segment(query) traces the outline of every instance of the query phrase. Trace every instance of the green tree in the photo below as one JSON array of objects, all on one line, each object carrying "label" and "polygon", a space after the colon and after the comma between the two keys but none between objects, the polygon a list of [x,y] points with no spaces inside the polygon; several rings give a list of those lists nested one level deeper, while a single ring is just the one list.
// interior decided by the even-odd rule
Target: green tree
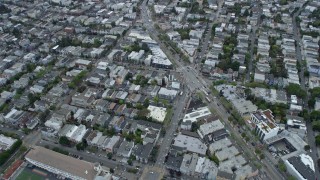
[{"label": "green tree", "polygon": [[208,158],[210,159],[210,160],[214,162],[215,162],[216,165],[219,165],[219,160],[215,154],[214,154]]},{"label": "green tree", "polygon": [[289,95],[296,95],[301,98],[305,98],[306,96],[306,92],[302,89],[300,85],[296,84],[294,84],[290,83],[286,88]]},{"label": "green tree", "polygon": [[142,43],[141,49],[147,52],[151,51],[150,50],[150,49],[146,43]]},{"label": "green tree", "polygon": [[149,108],[148,107],[150,103],[150,101],[147,97],[144,101],[143,105],[145,108]]},{"label": "green tree", "polygon": [[71,145],[71,141],[65,136],[61,136],[63,137],[60,137],[59,142],[60,144],[66,146],[70,146]]},{"label": "green tree", "polygon": [[246,133],[243,132],[241,135],[244,139],[246,137]]},{"label": "green tree", "polygon": [[85,148],[82,142],[81,142],[77,144],[76,147],[76,148],[78,151],[82,150],[86,149]]},{"label": "green tree", "polygon": [[199,130],[199,124],[198,126],[197,122],[192,122],[191,127],[191,131],[193,132],[197,132],[198,128]]},{"label": "green tree", "polygon": [[285,164],[281,161],[278,162],[278,168],[281,170],[279,171],[286,172],[287,169],[286,168]]},{"label": "green tree", "polygon": [[317,135],[315,138],[315,142],[318,147],[320,144],[320,135]]},{"label": "green tree", "polygon": [[112,153],[108,153],[107,155],[108,159],[112,159],[113,154]]},{"label": "green tree", "polygon": [[305,145],[304,148],[305,152],[306,151],[310,150],[310,145]]}]

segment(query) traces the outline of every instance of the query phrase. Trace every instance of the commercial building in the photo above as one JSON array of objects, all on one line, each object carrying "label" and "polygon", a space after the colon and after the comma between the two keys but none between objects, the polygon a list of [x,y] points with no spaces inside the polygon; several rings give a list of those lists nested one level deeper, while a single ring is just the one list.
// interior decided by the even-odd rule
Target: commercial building
[{"label": "commercial building", "polygon": [[182,148],[187,151],[190,152],[197,153],[201,155],[205,155],[206,154],[207,146],[200,140],[196,138],[180,134],[174,139],[174,141],[173,146]]},{"label": "commercial building", "polygon": [[189,121],[193,122],[197,122],[199,120],[197,119],[203,118],[207,116],[211,115],[211,113],[209,109],[207,108],[209,107],[200,107],[202,108],[197,108],[197,109],[192,111],[192,112],[185,114],[184,119],[183,117],[183,122]]},{"label": "commercial building", "polygon": [[10,137],[5,136],[1,134],[0,135],[0,151],[4,151],[10,149],[13,144],[18,140],[16,139],[14,139]]},{"label": "commercial building", "polygon": [[25,157],[26,161],[33,165],[46,170],[52,173],[63,176],[63,177],[76,180],[84,180],[93,179],[96,177],[97,173],[94,168],[94,164],[65,155],[53,151],[42,147],[36,146],[35,145],[28,153]]},{"label": "commercial building", "polygon": [[290,158],[285,161],[285,164],[287,168],[288,173],[289,173],[297,179],[300,180],[308,180],[315,179],[315,172],[314,163],[312,159],[309,155],[303,154],[302,154],[298,156],[294,156]]},{"label": "commercial building", "polygon": [[193,176],[195,171],[195,170],[199,157],[196,153],[191,153],[193,154],[184,154],[182,162],[180,168],[180,172],[183,172],[181,173],[185,174]]},{"label": "commercial building", "polygon": [[198,132],[199,136],[202,138],[207,135],[219,130],[224,129],[224,125],[222,124],[220,120],[217,120],[213,121],[209,123],[203,124],[199,127]]},{"label": "commercial building", "polygon": [[170,90],[166,88],[161,87],[158,93],[159,97],[164,99],[173,100],[174,100],[177,95],[178,91],[174,90]]}]

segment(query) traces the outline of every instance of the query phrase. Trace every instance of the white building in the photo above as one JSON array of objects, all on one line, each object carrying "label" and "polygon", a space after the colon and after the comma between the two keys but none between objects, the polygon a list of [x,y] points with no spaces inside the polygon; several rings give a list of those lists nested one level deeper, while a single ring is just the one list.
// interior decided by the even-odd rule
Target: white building
[{"label": "white building", "polygon": [[155,120],[159,122],[163,122],[165,118],[167,111],[166,113],[166,108],[162,107],[158,107],[150,105],[148,107],[149,112],[150,110],[149,117],[150,117]]},{"label": "white building", "polygon": [[0,149],[1,151],[5,151],[11,148],[11,147],[17,140],[18,139],[14,139],[10,137],[5,136],[1,134],[0,135]]},{"label": "white building", "polygon": [[55,174],[62,176],[69,179],[80,180],[95,179],[98,172],[96,172],[96,168],[93,163],[88,162],[81,160],[59,153],[53,151],[39,146],[34,146],[28,153],[25,157],[27,161],[31,164]]},{"label": "white building", "polygon": [[251,114],[251,122],[254,123],[254,129],[255,131],[258,135],[261,141],[265,141],[267,139],[275,136],[278,134],[279,128],[277,124],[276,124],[271,111],[270,109],[264,111],[260,110],[256,112]]},{"label": "white building", "polygon": [[315,179],[315,172],[314,163],[312,159],[309,155],[303,154],[302,154],[298,156],[294,156],[290,158],[285,161],[285,164],[287,168],[287,172],[289,173],[297,179],[300,180],[306,180]]}]

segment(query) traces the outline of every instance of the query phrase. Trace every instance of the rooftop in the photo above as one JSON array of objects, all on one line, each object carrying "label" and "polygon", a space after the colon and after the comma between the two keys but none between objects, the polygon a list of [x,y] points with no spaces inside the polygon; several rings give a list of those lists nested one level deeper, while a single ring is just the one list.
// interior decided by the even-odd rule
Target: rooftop
[{"label": "rooftop", "polygon": [[198,153],[202,155],[204,155],[206,154],[207,146],[199,140],[199,139],[184,135],[180,134],[174,139],[174,144],[172,145],[179,147],[186,148],[187,151]]},{"label": "rooftop", "polygon": [[28,160],[32,160],[60,170],[63,171],[67,172],[76,176],[86,179],[94,179],[96,175],[96,173],[94,169],[94,164],[81,160],[59,153],[53,151],[42,147],[36,146],[34,146],[25,157]]},{"label": "rooftop", "polygon": [[304,162],[303,156],[295,156],[290,158],[285,162],[287,163],[299,173],[303,178],[308,179],[314,179],[315,177],[315,173],[313,169],[307,164],[304,163],[303,160]]}]

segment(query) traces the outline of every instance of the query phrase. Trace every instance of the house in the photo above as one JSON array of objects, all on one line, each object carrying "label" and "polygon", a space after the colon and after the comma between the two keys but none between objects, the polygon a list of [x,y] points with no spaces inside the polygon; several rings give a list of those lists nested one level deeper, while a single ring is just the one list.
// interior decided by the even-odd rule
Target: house
[{"label": "house", "polygon": [[76,67],[83,70],[88,68],[92,63],[92,62],[88,60],[79,59],[75,61],[75,67]]},{"label": "house", "polygon": [[135,159],[142,163],[148,163],[148,159],[150,155],[153,148],[153,144],[149,143],[145,145],[138,144],[133,148],[133,152],[131,153],[137,158]]},{"label": "house", "polygon": [[55,119],[53,118],[50,119],[45,122],[45,126],[52,129],[57,130],[57,131],[60,130],[63,124],[63,122]]},{"label": "house", "polygon": [[30,87],[30,91],[33,93],[42,93],[45,88],[42,86],[35,84],[37,85],[32,85],[34,86]]},{"label": "house", "polygon": [[47,108],[48,110],[49,106],[45,101],[41,100],[38,100],[34,102],[34,106],[36,111],[39,111],[44,112]]},{"label": "house", "polygon": [[72,100],[71,105],[77,106],[80,107],[86,107],[84,108],[91,106],[94,101],[95,97],[97,93],[96,89],[89,88],[87,89],[81,93],[76,93],[72,96]]},{"label": "house", "polygon": [[130,141],[126,141],[124,140],[120,145],[117,151],[117,155],[122,157],[129,158],[132,152],[132,150],[134,146],[134,142],[132,141],[128,142]]},{"label": "house", "polygon": [[177,95],[178,92],[175,90],[170,90],[166,88],[162,87],[161,87],[158,93],[160,99],[161,98],[170,100],[174,100]]},{"label": "house", "polygon": [[11,111],[4,116],[4,120],[8,123],[12,124],[13,125],[18,125],[21,120],[22,119],[24,115],[24,111],[19,110],[15,109],[11,109]]},{"label": "house", "polygon": [[30,118],[25,124],[27,128],[31,130],[35,128],[39,123],[40,121],[38,116],[37,116],[33,118]]},{"label": "house", "polygon": [[114,128],[116,132],[119,132],[125,127],[126,123],[125,118],[122,116],[114,116],[110,122],[109,124],[109,128]]},{"label": "house", "polygon": [[118,146],[120,140],[120,136],[112,136],[106,145],[103,149],[107,151],[106,152],[114,153],[114,149]]}]

